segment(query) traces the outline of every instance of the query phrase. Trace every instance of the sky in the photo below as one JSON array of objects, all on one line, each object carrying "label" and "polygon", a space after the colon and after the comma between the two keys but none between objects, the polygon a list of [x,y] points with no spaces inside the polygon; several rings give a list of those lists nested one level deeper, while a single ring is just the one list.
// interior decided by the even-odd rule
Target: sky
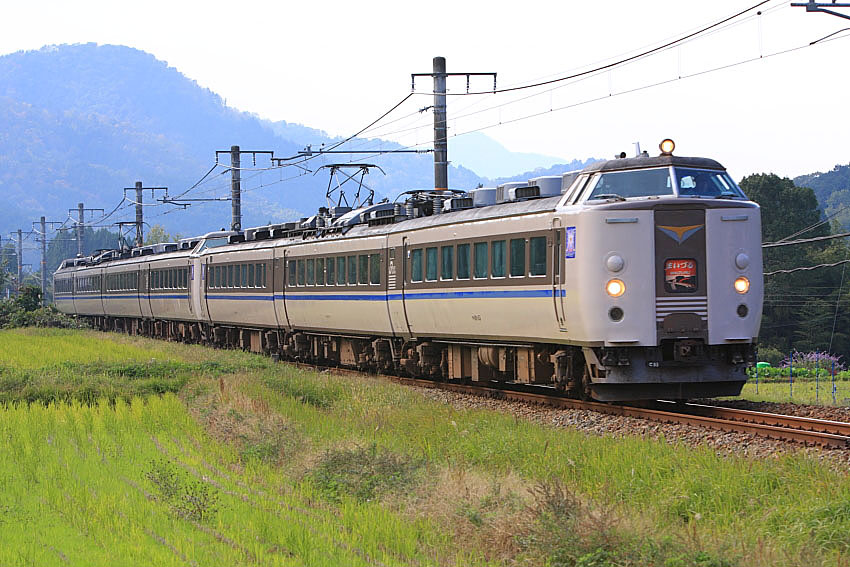
[{"label": "sky", "polygon": [[[756,4],[758,0],[608,0],[604,2],[467,0],[423,2],[299,2],[258,0],[240,4],[215,1],[35,0],[5,4],[0,30],[0,54],[66,43],[122,44],[147,51],[223,97],[229,106],[269,119],[301,123],[341,137],[357,132],[411,93],[411,73],[430,73],[434,55],[446,57],[448,72],[496,72],[498,88],[530,84],[594,68],[679,38]],[[850,47],[850,29],[809,47],[811,42],[850,26],[849,20],[790,7],[789,1],[774,0],[707,34],[639,61],[588,77],[510,93],[465,96],[466,78],[449,77],[449,136],[481,131],[512,151],[537,153],[571,160],[634,153],[636,141],[653,155],[663,137],[674,138],[679,155],[713,157],[725,165],[736,180],[750,173],[769,172],[792,177],[850,162],[850,75],[846,72]],[[418,110],[433,104],[429,77],[417,79],[416,94],[364,135],[388,139],[416,148],[431,147],[433,115]],[[471,78],[471,91],[492,90],[491,78]]]}]

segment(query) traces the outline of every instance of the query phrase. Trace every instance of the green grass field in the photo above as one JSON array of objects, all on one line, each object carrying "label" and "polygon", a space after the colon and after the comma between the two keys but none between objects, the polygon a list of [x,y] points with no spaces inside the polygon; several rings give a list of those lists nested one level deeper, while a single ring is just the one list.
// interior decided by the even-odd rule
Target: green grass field
[{"label": "green grass field", "polygon": [[85,331],[0,331],[0,565],[548,565],[603,566],[848,565],[850,554],[850,477],[801,453],[760,460],[717,455],[710,450],[636,438],[594,437],[569,429],[549,428],[490,411],[459,411],[423,398],[417,391],[377,380],[304,371],[254,355]]}]

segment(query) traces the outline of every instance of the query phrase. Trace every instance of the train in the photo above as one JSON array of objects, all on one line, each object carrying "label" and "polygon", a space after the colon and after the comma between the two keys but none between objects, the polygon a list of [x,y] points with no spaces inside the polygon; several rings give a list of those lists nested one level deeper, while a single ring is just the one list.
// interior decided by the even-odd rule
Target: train
[{"label": "train", "polygon": [[434,190],[406,191],[398,200],[323,207],[311,218],[235,231],[218,231],[176,242],[112,250],[64,260],[53,275],[55,304],[60,311],[88,319],[101,329],[266,353],[276,358],[442,380],[548,385],[577,397],[609,402],[662,399],[679,400],[740,394],[754,359],[763,301],[760,206],[748,199],[720,163],[710,158],[674,156],[672,140],[663,141],[659,155],[616,156],[575,171],[467,191]]}]

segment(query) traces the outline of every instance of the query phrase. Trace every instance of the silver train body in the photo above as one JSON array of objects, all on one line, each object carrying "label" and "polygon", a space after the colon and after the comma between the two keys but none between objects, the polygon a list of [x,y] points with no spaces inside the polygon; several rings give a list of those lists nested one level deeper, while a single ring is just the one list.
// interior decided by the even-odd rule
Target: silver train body
[{"label": "silver train body", "polygon": [[285,358],[445,379],[548,383],[577,395],[601,400],[674,399],[737,394],[745,382],[760,324],[763,294],[760,213],[714,160],[665,155],[609,160],[570,174],[451,196],[436,192],[416,194],[403,206],[384,203],[346,212],[331,210],[303,222],[208,234],[203,237],[87,258],[66,260],[54,275],[55,303],[62,312],[90,317],[102,328],[265,352]]}]

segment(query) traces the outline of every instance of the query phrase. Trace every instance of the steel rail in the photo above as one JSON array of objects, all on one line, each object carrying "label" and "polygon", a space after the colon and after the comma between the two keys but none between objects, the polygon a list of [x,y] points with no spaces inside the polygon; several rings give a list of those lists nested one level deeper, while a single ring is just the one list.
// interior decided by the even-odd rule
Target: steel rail
[{"label": "steel rail", "polygon": [[722,418],[761,424],[823,432],[850,437],[850,423],[800,416],[794,416],[749,410],[701,404],[689,404],[684,405],[681,411],[708,417]]},{"label": "steel rail", "polygon": [[[510,385],[498,386],[492,383],[486,385],[451,382],[445,382],[383,374],[377,374],[381,378],[385,378],[401,384],[506,400],[530,403],[557,408],[588,410],[606,414],[643,419],[664,423],[683,424],[729,432],[746,433],[762,437],[836,449],[850,449],[850,423],[776,414],[697,404],[676,404],[676,409],[672,411],[658,409],[658,403],[651,407],[637,405],[617,404],[580,400],[553,393],[541,393],[542,388],[531,385],[519,385],[521,389],[508,389]],[[356,370],[337,367],[323,367],[328,371],[345,375],[375,375]],[[316,369],[315,365],[296,363],[300,367]]]},{"label": "steel rail", "polygon": [[[730,432],[747,433],[763,437],[831,448],[844,449],[850,448],[850,423],[846,423],[778,415],[723,408],[700,410],[698,404],[685,404],[695,412],[667,411],[653,408],[578,400],[557,395],[512,390],[489,386],[439,382],[419,379],[388,376],[393,380],[400,383],[476,395],[485,394],[492,398],[533,403],[559,408],[590,410],[611,415],[639,418],[664,423],[685,424]],[[824,430],[802,428],[823,425]],[[753,420],[760,419],[766,423],[745,421],[744,417]],[[705,411],[708,415],[698,415],[696,411]]]}]

